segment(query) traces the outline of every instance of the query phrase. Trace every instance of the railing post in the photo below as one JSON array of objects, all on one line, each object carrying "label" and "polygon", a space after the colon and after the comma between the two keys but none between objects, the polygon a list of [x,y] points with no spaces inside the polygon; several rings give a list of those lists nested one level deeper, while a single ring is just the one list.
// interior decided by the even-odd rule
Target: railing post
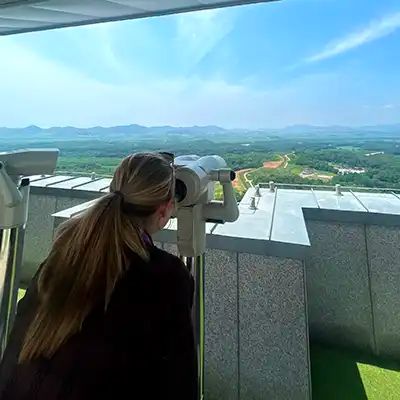
[{"label": "railing post", "polygon": [[269,184],[269,188],[271,192],[275,192],[275,188],[276,188],[274,181],[270,181]]},{"label": "railing post", "polygon": [[255,198],[254,195],[252,198],[251,196],[250,202],[249,209],[255,210],[256,209],[256,205]]}]

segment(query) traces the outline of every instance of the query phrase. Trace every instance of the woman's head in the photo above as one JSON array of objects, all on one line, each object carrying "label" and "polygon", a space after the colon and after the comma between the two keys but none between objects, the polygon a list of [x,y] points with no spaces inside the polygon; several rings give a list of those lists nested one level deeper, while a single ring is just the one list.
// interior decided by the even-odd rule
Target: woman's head
[{"label": "woman's head", "polygon": [[117,168],[110,186],[110,193],[102,197],[83,213],[67,221],[60,226],[48,257],[42,264],[38,281],[39,306],[36,315],[31,324],[25,337],[19,359],[23,361],[30,360],[39,356],[51,357],[66,340],[80,329],[86,317],[94,307],[102,305],[106,310],[116,284],[129,266],[131,254],[135,253],[144,260],[148,260],[150,254],[143,238],[144,231],[151,234],[163,228],[171,216],[174,209],[175,175],[171,160],[160,154],[142,153],[126,157]]},{"label": "woman's head", "polygon": [[116,170],[110,186],[110,194],[119,205],[122,214],[128,218],[132,218],[136,224],[151,234],[163,228],[170,218],[174,210],[175,178],[174,169],[169,159],[161,154],[153,153],[138,153],[127,157],[122,161]]}]

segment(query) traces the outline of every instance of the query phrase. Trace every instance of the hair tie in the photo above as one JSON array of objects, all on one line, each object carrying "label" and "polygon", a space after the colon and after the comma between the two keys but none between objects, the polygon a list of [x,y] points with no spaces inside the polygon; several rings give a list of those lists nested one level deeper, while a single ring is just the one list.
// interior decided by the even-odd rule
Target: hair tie
[{"label": "hair tie", "polygon": [[122,192],[118,191],[114,191],[113,194],[119,197],[123,200],[124,200],[124,196]]}]

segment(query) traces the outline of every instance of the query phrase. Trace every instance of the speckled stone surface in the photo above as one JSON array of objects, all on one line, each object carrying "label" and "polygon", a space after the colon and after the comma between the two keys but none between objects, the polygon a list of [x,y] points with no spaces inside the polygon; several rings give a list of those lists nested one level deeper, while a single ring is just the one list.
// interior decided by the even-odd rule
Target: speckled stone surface
[{"label": "speckled stone surface", "polygon": [[[205,394],[207,400],[238,400],[238,312],[237,289],[237,254],[225,251],[207,249],[205,259]],[[177,248],[175,244],[163,243],[164,249],[177,256]]]},{"label": "speckled stone surface", "polygon": [[57,212],[73,207],[86,202],[86,200],[81,198],[60,197],[59,197],[57,197],[56,208],[55,212]]},{"label": "speckled stone surface", "polygon": [[308,221],[307,226],[311,243],[311,251],[306,261],[307,288],[310,335],[311,340],[315,340],[336,345],[344,346],[371,352],[374,348],[374,343],[371,304],[369,288],[367,257],[364,225],[357,224]]},{"label": "speckled stone surface", "polygon": [[160,249],[163,249],[163,243],[156,241],[154,241],[154,245]]},{"label": "speckled stone surface", "polygon": [[376,226],[367,226],[367,238],[369,259],[370,263],[371,285],[374,311],[375,329],[377,348],[378,354],[387,357],[392,357],[400,360],[400,228]]},{"label": "speckled stone surface", "polygon": [[205,399],[210,400],[238,400],[238,306],[237,289],[237,254],[221,250],[207,250],[205,260]]},{"label": "speckled stone surface", "polygon": [[43,195],[38,195],[30,194],[29,211],[26,233],[21,277],[23,285],[27,285],[36,271],[39,265],[46,257],[50,249],[52,243],[54,227],[54,219],[51,215],[55,212],[66,209],[85,202],[85,199],[80,198],[58,197]]},{"label": "speckled stone surface", "polygon": [[30,196],[28,220],[27,224],[23,256],[21,279],[23,285],[27,285],[40,264],[44,259],[48,253],[52,241],[53,229],[53,219],[50,215],[55,212],[56,204],[56,198],[51,196],[31,195]]},{"label": "speckled stone surface", "polygon": [[177,256],[178,255],[178,251],[177,246],[176,244],[167,243],[163,243],[163,249],[168,252],[172,254]]},{"label": "speckled stone surface", "polygon": [[86,202],[87,200],[81,198],[61,197],[57,197],[56,210],[56,212],[67,209]]},{"label": "speckled stone surface", "polygon": [[240,398],[244,400],[301,400],[311,398],[309,356],[306,311],[304,272],[303,263],[297,260],[253,255],[249,254],[239,254],[239,310]]}]

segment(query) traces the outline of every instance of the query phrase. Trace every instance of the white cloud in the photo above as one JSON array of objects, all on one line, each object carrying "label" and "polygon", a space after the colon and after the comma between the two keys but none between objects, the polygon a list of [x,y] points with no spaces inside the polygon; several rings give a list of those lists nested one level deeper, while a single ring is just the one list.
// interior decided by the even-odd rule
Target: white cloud
[{"label": "white cloud", "polygon": [[[85,58],[82,62],[87,62],[88,57],[94,63],[101,65],[102,70],[107,70],[116,76],[125,77],[131,75],[132,71],[122,58],[116,53],[114,43],[115,37],[116,25],[112,23],[102,23],[98,24],[81,27],[68,28],[58,32],[60,43],[67,41],[71,43],[75,50]],[[79,71],[80,66],[77,62],[75,68]],[[50,53],[47,48],[47,53]]]},{"label": "white cloud", "polygon": [[198,63],[222,40],[234,29],[235,19],[234,11],[230,10],[212,9],[214,10],[207,10],[178,15],[177,18],[177,34],[176,41],[183,59],[192,66]]},{"label": "white cloud", "polygon": [[306,63],[311,63],[316,62],[336,56],[373,41],[391,34],[400,28],[400,11],[378,20],[373,21],[366,27],[327,44],[323,50],[305,59]]},{"label": "white cloud", "polygon": [[396,111],[397,113],[397,109],[400,109],[400,103],[398,104],[392,103],[389,103],[385,104],[376,104],[370,105],[372,104],[366,104],[362,106],[363,108],[371,110],[382,113],[383,110],[386,113],[390,113]]},{"label": "white cloud", "polygon": [[97,44],[96,51],[101,57],[101,62],[104,62],[111,67],[112,70],[116,73],[126,73],[126,68],[119,57],[115,53],[112,40],[112,24],[103,23],[103,24],[94,25],[87,27],[85,27],[87,31],[92,32],[91,29],[93,30],[93,37],[90,37],[86,44],[93,46],[93,42]]}]

